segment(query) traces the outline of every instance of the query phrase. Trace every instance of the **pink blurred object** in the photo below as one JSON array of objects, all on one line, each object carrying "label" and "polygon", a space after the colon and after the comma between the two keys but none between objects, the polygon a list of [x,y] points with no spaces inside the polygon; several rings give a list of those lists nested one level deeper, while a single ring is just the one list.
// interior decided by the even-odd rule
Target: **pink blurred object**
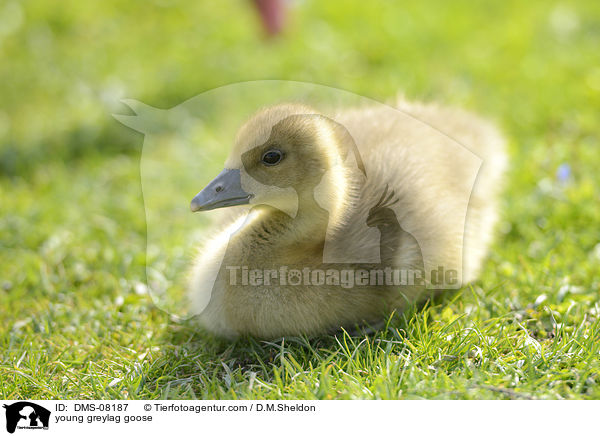
[{"label": "pink blurred object", "polygon": [[259,12],[266,32],[270,35],[275,35],[281,32],[284,24],[285,14],[285,0],[253,0],[253,1]]}]

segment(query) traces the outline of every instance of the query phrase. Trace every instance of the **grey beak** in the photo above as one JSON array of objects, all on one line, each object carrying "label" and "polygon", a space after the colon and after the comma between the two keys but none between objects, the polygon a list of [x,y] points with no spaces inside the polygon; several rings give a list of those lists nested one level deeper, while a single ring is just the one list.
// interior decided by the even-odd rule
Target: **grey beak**
[{"label": "grey beak", "polygon": [[225,207],[237,205],[248,204],[252,196],[243,190],[241,184],[241,177],[239,169],[225,169],[191,200],[190,207],[192,212],[205,211]]}]

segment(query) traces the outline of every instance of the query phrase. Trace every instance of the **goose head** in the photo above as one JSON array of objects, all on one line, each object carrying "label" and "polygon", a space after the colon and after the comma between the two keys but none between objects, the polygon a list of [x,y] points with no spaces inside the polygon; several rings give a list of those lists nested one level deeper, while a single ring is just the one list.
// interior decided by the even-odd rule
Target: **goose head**
[{"label": "goose head", "polygon": [[238,133],[232,150],[221,173],[193,198],[190,207],[193,212],[247,204],[256,205],[269,205],[286,212],[294,217],[301,206],[315,205],[318,185],[325,185],[324,193],[320,198],[326,209],[334,212],[343,207],[343,202],[353,188],[345,162],[350,151],[355,157],[357,166],[364,174],[364,167],[352,138],[346,128],[329,118],[306,106],[300,105],[280,105],[262,110],[247,122]]}]

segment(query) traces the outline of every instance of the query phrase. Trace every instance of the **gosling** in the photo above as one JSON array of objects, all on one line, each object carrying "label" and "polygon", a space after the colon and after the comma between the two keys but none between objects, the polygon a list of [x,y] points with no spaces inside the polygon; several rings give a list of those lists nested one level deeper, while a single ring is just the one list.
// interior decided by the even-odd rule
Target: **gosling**
[{"label": "gosling", "polygon": [[190,272],[189,293],[192,309],[202,326],[218,335],[231,338],[246,334],[265,339],[291,335],[316,335],[361,324],[378,322],[394,310],[399,312],[443,289],[456,288],[476,279],[490,242],[496,220],[496,200],[505,164],[504,142],[494,125],[459,110],[402,101],[395,108],[384,106],[348,109],[328,117],[311,108],[300,104],[282,104],[261,110],[242,126],[222,172],[191,200],[192,212],[228,208],[215,226],[215,237],[203,246]]}]

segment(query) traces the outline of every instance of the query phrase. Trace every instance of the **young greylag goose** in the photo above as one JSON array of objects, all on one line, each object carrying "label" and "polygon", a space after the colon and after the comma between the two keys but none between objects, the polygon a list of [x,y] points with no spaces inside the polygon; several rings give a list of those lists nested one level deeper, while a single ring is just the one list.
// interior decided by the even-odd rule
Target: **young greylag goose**
[{"label": "young greylag goose", "polygon": [[241,128],[223,171],[191,201],[192,212],[228,207],[230,223],[216,231],[216,236],[202,250],[191,272],[189,291],[194,311],[205,328],[228,338],[246,334],[264,338],[303,334],[311,335],[381,319],[385,314],[431,295],[433,289],[454,288],[475,279],[490,240],[495,219],[496,192],[504,166],[503,140],[490,124],[464,112],[425,105],[402,103],[402,112],[389,107],[350,109],[329,118],[304,105],[286,104],[262,109]]}]

